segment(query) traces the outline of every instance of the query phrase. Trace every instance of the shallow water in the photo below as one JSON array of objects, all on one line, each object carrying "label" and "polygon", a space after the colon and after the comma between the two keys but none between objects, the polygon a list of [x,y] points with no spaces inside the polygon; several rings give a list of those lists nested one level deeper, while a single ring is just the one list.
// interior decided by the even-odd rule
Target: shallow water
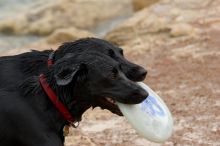
[{"label": "shallow water", "polygon": [[23,36],[19,36],[9,35],[0,34],[0,51],[3,51],[15,48],[20,48],[31,43],[32,42],[36,41],[40,39],[41,39],[41,37],[28,35]]},{"label": "shallow water", "polygon": [[[21,14],[21,13],[30,9],[35,8],[43,4],[44,2],[45,4],[45,0],[0,0],[0,20],[2,20],[7,18],[16,16],[17,14]],[[47,0],[47,2],[51,1],[53,0]]]},{"label": "shallow water", "polygon": [[[9,18],[17,17],[16,16],[26,12],[31,9],[34,9],[43,5],[53,2],[55,0],[0,0],[0,21]],[[43,37],[28,35],[21,36],[11,35],[7,35],[0,33],[0,51],[7,50],[15,48],[20,48],[26,45],[38,40],[42,38]],[[113,29],[124,20],[129,17],[133,14],[132,9],[131,7],[128,7],[123,14],[114,18],[109,19],[93,28],[88,31],[90,31],[100,38],[104,37],[107,33]]]},{"label": "shallow water", "polygon": [[[51,0],[0,0],[0,21],[6,19],[15,17],[31,9],[37,8],[38,7],[44,4],[53,1]],[[24,46],[30,43],[40,39],[41,38],[37,36],[23,35],[25,36],[7,35],[0,33],[0,51],[7,50]]]}]

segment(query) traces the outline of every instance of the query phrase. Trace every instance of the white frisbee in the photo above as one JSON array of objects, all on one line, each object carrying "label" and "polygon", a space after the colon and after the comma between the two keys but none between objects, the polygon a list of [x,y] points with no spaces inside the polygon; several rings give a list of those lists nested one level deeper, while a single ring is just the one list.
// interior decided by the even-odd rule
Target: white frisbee
[{"label": "white frisbee", "polygon": [[117,102],[118,105],[121,111],[126,118],[136,131],[141,135],[147,139],[151,141],[161,143],[165,141],[171,136],[173,127],[173,121],[172,116],[169,110],[166,105],[160,97],[151,89],[145,84],[141,82],[137,83],[150,94],[149,95],[146,100],[139,104],[130,105],[128,104],[124,104]]}]

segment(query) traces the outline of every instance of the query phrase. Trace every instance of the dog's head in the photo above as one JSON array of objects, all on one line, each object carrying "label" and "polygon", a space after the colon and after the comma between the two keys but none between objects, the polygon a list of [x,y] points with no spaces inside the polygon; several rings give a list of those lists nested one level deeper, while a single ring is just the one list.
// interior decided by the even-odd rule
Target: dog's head
[{"label": "dog's head", "polygon": [[59,52],[60,50],[61,54],[71,53],[88,52],[98,52],[106,55],[112,58],[116,61],[121,65],[121,69],[122,71],[127,77],[128,78],[133,81],[141,81],[145,79],[147,72],[144,68],[140,66],[130,62],[127,60],[125,58],[123,54],[123,50],[120,48],[104,40],[99,39],[95,38],[84,38],[86,39],[81,39],[74,42],[67,42],[60,46],[58,50]]},{"label": "dog's head", "polygon": [[[89,107],[96,107],[98,106],[104,109],[107,109],[116,114],[121,115],[120,111],[115,103],[115,101],[127,104],[137,104],[143,101],[148,95],[148,93],[138,85],[127,78],[122,71],[122,67],[118,62],[111,58],[105,55],[95,52],[91,53],[73,54],[68,54],[58,61],[57,61],[53,67],[53,77],[57,86],[63,94],[68,95],[67,97],[62,96],[69,99],[64,99],[65,103],[69,103],[73,100],[76,100],[77,104],[81,105],[81,108],[86,107],[81,114]],[[68,98],[72,96],[74,97],[74,99]]]}]

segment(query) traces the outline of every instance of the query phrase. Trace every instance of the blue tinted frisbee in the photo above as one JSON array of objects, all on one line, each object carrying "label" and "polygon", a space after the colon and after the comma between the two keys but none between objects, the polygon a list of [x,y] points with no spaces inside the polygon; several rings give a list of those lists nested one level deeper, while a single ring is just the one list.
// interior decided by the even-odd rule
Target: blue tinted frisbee
[{"label": "blue tinted frisbee", "polygon": [[173,121],[172,116],[168,108],[162,99],[149,87],[145,84],[141,82],[137,83],[150,94],[149,95],[142,103],[138,104],[131,105],[127,104],[123,104],[118,102],[117,103],[121,111],[128,121],[138,133],[147,139],[154,142],[160,143],[164,142],[171,136],[173,128]]}]

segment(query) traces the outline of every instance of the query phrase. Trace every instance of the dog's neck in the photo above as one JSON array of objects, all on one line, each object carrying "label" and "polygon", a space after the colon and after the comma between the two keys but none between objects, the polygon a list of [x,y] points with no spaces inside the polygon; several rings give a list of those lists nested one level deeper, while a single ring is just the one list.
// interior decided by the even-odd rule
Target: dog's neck
[{"label": "dog's neck", "polygon": [[[87,98],[86,91],[81,91],[83,85],[78,84],[80,83],[75,83],[68,86],[62,87],[57,86],[54,80],[53,75],[51,72],[46,72],[45,75],[48,83],[59,99],[67,108],[72,115],[74,117],[75,121],[81,121],[82,114],[89,108],[91,107],[91,105],[90,101],[84,99],[86,99]],[[45,112],[46,116],[50,118],[46,119],[45,119],[48,123],[49,124],[53,123],[53,128],[60,132],[63,128],[68,123],[62,116],[56,108],[52,103],[49,98],[40,84],[39,79],[39,77],[31,77],[26,80],[21,84],[20,88],[22,88],[22,95],[23,93],[27,99],[28,96],[28,100],[32,100],[33,102],[36,100],[41,102],[39,107],[36,108],[40,108],[45,110]]]},{"label": "dog's neck", "polygon": [[[91,107],[91,100],[89,100],[90,94],[85,85],[79,82],[75,79],[68,85],[66,86],[59,86],[57,85],[52,71],[48,71],[45,75],[46,78],[48,83],[59,99],[65,106],[69,109],[73,116],[76,121],[81,121],[81,117],[84,112],[89,108]],[[42,88],[41,89],[42,91]]]}]

